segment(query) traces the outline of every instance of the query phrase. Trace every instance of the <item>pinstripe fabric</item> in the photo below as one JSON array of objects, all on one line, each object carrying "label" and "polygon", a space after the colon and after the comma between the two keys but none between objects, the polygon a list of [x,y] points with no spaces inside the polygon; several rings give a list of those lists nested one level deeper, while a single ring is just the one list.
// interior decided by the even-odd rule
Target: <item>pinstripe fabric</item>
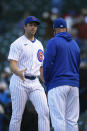
[{"label": "pinstripe fabric", "polygon": [[53,128],[54,128],[54,131],[78,131],[78,126],[77,122],[79,117],[79,89],[77,87],[67,86],[60,86],[55,88],[54,88],[49,91],[48,94],[48,102],[50,110],[51,119]]},{"label": "pinstripe fabric", "polygon": [[37,57],[37,53],[40,48],[43,52],[43,47],[41,43],[41,42],[36,39],[37,40],[33,43],[29,40],[23,35],[24,36],[22,36],[15,41],[11,44],[9,53],[8,58],[9,59],[15,60],[18,61],[18,68],[21,70],[27,68],[26,74],[31,75],[36,75],[36,76],[40,75],[40,73],[39,69],[42,64],[43,63],[39,61]]},{"label": "pinstripe fabric", "polygon": [[34,91],[33,93],[31,93],[29,97],[30,97],[30,99],[35,107],[35,108],[38,113],[38,131],[50,131],[49,124],[49,110],[47,105],[46,96],[44,92],[39,90]]},{"label": "pinstripe fabric", "polygon": [[[10,86],[9,88],[11,93],[12,105],[12,117],[10,122],[9,131],[20,131],[20,128],[22,116],[27,99],[30,99],[34,106],[38,114],[38,131],[50,131],[49,118],[49,111],[47,103],[47,101],[44,90],[39,81],[37,77],[35,80],[30,80],[26,79],[24,83],[23,82],[19,77],[14,74],[13,75],[10,81]],[[39,61],[37,55],[39,50],[41,50],[43,53],[43,47],[40,42],[36,39],[37,40],[33,43],[24,36],[23,36],[19,38],[14,42],[11,45],[8,58],[10,61],[10,59],[18,61],[18,66],[19,70],[21,70],[27,68],[27,71],[24,73],[28,75],[32,75],[39,76],[40,74],[40,66],[42,65],[42,61]]]},{"label": "pinstripe fabric", "polygon": [[20,87],[20,82],[19,85],[17,83],[16,84],[12,82],[13,86],[10,86],[11,97],[12,103],[12,118],[11,118],[9,131],[20,131],[20,128],[22,116],[24,109],[27,99],[27,95],[25,90],[23,89],[18,88],[18,86]]},{"label": "pinstripe fabric", "polygon": [[12,103],[12,111],[13,109],[12,117],[10,123],[9,131],[20,131],[21,120],[25,105],[27,99],[30,99],[34,106],[38,114],[38,131],[50,131],[49,118],[49,110],[48,108],[46,96],[43,88],[39,82],[39,80],[38,79],[34,80],[28,80],[26,79],[25,83],[22,83],[20,79],[19,82],[17,77],[12,77],[11,80],[9,90],[10,88]]}]

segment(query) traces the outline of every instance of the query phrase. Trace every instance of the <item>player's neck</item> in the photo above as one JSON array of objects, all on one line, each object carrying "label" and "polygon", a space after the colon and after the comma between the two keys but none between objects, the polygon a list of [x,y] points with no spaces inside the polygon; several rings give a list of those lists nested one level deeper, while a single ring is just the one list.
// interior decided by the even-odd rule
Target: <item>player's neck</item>
[{"label": "player's neck", "polygon": [[31,41],[35,40],[34,39],[34,36],[27,35],[26,33],[24,34],[27,38],[28,39]]},{"label": "player's neck", "polygon": [[58,28],[54,29],[54,34],[56,34],[62,32],[66,32],[67,30],[67,28]]}]

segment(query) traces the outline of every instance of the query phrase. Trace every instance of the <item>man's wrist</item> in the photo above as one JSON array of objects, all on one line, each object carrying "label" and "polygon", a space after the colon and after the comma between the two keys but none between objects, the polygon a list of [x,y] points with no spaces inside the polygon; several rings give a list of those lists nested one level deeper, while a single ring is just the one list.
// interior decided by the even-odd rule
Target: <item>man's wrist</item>
[{"label": "man's wrist", "polygon": [[20,76],[20,70],[16,70],[14,73],[18,76]]}]

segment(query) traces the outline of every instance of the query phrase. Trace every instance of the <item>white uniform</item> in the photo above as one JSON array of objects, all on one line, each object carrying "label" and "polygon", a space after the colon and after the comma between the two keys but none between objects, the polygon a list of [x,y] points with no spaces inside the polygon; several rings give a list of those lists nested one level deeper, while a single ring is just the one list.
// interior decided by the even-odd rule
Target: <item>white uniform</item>
[{"label": "white uniform", "polygon": [[[46,96],[44,90],[39,81],[38,78],[37,78],[33,80],[25,79],[25,80],[24,84],[23,82],[19,77],[14,74],[13,75],[10,82],[10,88],[12,103],[12,117],[10,123],[9,130],[12,131],[20,131],[20,127],[21,123],[22,115],[24,111],[25,105],[28,98],[30,99],[34,106],[38,114],[38,131],[48,131],[50,130],[49,123],[49,110],[48,108]],[[43,59],[42,57],[43,53],[43,47],[41,43],[36,39],[33,41],[32,42],[24,35],[22,36],[12,43],[10,49],[8,59],[10,60],[14,60],[18,61],[18,67],[21,71],[22,70],[26,68],[27,68],[27,71],[25,73],[26,75],[31,76],[39,76],[40,74],[40,66],[42,65]]]}]

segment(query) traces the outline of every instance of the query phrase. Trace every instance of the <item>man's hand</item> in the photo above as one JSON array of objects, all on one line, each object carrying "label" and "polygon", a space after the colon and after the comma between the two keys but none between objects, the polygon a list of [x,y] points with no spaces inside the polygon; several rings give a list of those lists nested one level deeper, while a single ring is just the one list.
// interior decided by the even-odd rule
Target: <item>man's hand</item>
[{"label": "man's hand", "polygon": [[24,73],[26,72],[27,68],[18,72],[18,76],[23,80],[24,83],[25,79]]},{"label": "man's hand", "polygon": [[27,69],[26,68],[22,70],[19,70],[17,65],[17,61],[13,60],[10,60],[10,67],[12,72],[18,76],[23,80],[24,83],[25,79],[24,74],[25,73]]}]

